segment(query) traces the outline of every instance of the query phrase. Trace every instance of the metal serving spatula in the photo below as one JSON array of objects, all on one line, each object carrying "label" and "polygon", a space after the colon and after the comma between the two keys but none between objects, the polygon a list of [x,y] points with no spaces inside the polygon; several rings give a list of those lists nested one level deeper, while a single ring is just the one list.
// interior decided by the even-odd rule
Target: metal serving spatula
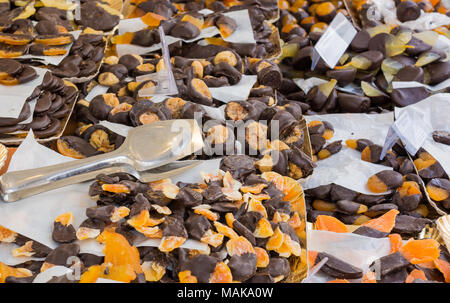
[{"label": "metal serving spatula", "polygon": [[93,179],[100,173],[110,174],[120,172],[129,173],[144,182],[148,182],[170,177],[196,166],[201,161],[187,161],[173,162],[199,150],[203,147],[203,143],[201,130],[195,120],[170,120],[155,122],[151,124],[137,127],[131,130],[121,147],[112,152],[79,160],[72,161],[56,165],[34,169],[11,172],[4,174],[0,179],[0,193],[4,201],[11,202],[43,192],[69,185]]}]

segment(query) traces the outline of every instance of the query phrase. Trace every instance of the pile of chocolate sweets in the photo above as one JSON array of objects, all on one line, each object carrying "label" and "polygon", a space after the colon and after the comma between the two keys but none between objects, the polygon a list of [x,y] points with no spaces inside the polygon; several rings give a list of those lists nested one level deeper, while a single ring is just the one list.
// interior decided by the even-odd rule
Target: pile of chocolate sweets
[{"label": "pile of chocolate sweets", "polygon": [[[194,118],[201,127],[204,145],[201,151],[182,159],[221,163],[213,171],[191,172],[198,182],[163,180],[145,183],[126,173],[101,174],[83,190],[87,199],[94,199],[95,205],[62,212],[43,227],[41,240],[15,231],[13,224],[3,226],[0,213],[0,283],[99,283],[108,280],[137,283],[229,283],[233,282],[256,283],[299,282],[306,279],[332,283],[391,283],[450,282],[450,226],[437,224],[438,219],[450,217],[450,161],[432,148],[411,152],[410,142],[397,137],[390,147],[380,145],[393,129],[376,129],[359,138],[342,136],[340,130],[353,118],[366,129],[370,116],[389,117],[392,125],[399,116],[398,110],[434,98],[450,99],[450,9],[443,0],[388,0],[396,14],[384,16],[378,0],[335,1],[313,0],[86,0],[76,3],[59,0],[0,1],[0,97],[13,95],[26,101],[21,109],[0,110],[0,143],[7,145],[10,151],[32,137],[26,135],[32,131],[37,142],[67,158],[82,159],[111,152],[122,146],[130,129],[160,121]],[[322,239],[307,243],[310,236],[329,238],[341,233],[352,239],[383,243],[391,248],[366,264],[345,256],[346,248],[337,254],[315,247]],[[313,171],[333,162],[335,158],[363,165],[361,183],[346,187],[338,179],[323,185]],[[450,123],[423,135],[443,151],[450,146]],[[335,52],[334,43],[347,44],[335,67],[315,50],[322,38],[329,39],[327,53]],[[338,32],[332,22],[341,16],[356,33]],[[339,178],[351,178],[355,165],[349,165]],[[429,16],[431,21],[425,29],[417,22]],[[416,124],[434,124],[414,116]],[[169,78],[170,93],[163,92]],[[32,94],[20,95],[21,87]],[[40,242],[48,237],[53,245]],[[3,260],[5,249],[11,254]]]}]

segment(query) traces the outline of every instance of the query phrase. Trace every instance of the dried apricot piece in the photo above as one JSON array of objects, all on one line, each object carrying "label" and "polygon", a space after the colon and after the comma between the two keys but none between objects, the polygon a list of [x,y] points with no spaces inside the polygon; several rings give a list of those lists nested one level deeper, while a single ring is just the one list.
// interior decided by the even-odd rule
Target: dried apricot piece
[{"label": "dried apricot piece", "polygon": [[223,262],[218,262],[215,267],[215,269],[211,276],[209,280],[210,283],[232,283],[233,280],[231,271],[227,264]]},{"label": "dried apricot piece", "polygon": [[180,283],[198,283],[198,281],[196,277],[191,274],[191,271],[187,270],[185,271],[179,272],[178,276],[180,281]]},{"label": "dried apricot piece", "polygon": [[231,228],[215,220],[214,225],[216,228],[217,232],[231,239],[234,239],[239,237],[239,235]]},{"label": "dried apricot piece", "polygon": [[311,268],[316,264],[316,260],[319,253],[317,251],[313,251],[309,250],[308,253],[308,263]]},{"label": "dried apricot piece", "polygon": [[361,283],[377,283],[376,280],[375,272],[372,272],[370,271],[366,273],[363,277],[361,281]]},{"label": "dried apricot piece", "polygon": [[247,253],[251,253],[255,254],[255,251],[252,245],[245,237],[241,236],[229,240],[226,244],[227,251],[230,256],[234,256],[235,255],[240,256],[243,254]]},{"label": "dried apricot piece", "polygon": [[415,240],[411,239],[404,245],[399,250],[403,257],[410,261],[413,264],[418,264],[422,263],[436,260],[440,255],[439,244],[436,240],[432,239]]},{"label": "dried apricot piece", "polygon": [[450,196],[450,189],[448,185],[446,184],[450,184],[448,180],[443,179],[439,179],[435,178],[437,179],[433,179],[426,185],[426,189],[431,199],[438,202],[448,199]]},{"label": "dried apricot piece", "polygon": [[27,277],[28,277],[32,276],[32,272],[30,270],[23,268],[17,268],[11,267],[1,262],[0,263],[0,283],[5,283],[6,278],[10,276],[18,278]]},{"label": "dried apricot piece", "polygon": [[163,20],[167,20],[167,18],[163,16],[150,12],[141,17],[141,19],[146,25],[153,27],[157,27],[159,26],[161,21]]},{"label": "dried apricot piece", "polygon": [[266,244],[266,249],[269,250],[276,250],[281,247],[284,241],[284,238],[285,236],[281,231],[279,227],[277,227],[273,235],[271,236]]},{"label": "dried apricot piece", "polygon": [[414,269],[407,277],[405,281],[405,283],[414,283],[412,282],[416,279],[420,279],[426,281],[427,281],[427,279],[424,272],[420,270],[416,269]]},{"label": "dried apricot piece", "polygon": [[104,251],[105,257],[104,262],[107,264],[111,264],[113,268],[119,266],[128,268],[134,272],[134,277],[130,281],[135,279],[136,274],[142,273],[142,269],[140,265],[140,258],[139,253],[136,247],[130,245],[127,239],[123,235],[113,232],[108,231],[104,233],[105,241],[105,246]]},{"label": "dried apricot piece", "polygon": [[394,227],[395,225],[396,216],[399,214],[399,210],[393,209],[379,217],[375,219],[373,219],[361,225],[380,231],[381,232],[390,233]]},{"label": "dried apricot piece", "polygon": [[160,251],[164,252],[168,252],[172,251],[177,248],[181,246],[186,240],[186,238],[175,236],[170,236],[166,237],[163,237],[161,240],[159,247],[158,247]]},{"label": "dried apricot piece", "polygon": [[396,234],[389,234],[388,236],[390,241],[391,247],[390,254],[398,252],[402,246],[403,245],[402,238],[400,235],[395,233]]},{"label": "dried apricot piece", "polygon": [[331,202],[324,201],[319,199],[315,199],[312,204],[313,208],[316,210],[323,211],[334,212],[336,209],[336,204]]},{"label": "dried apricot piece", "polygon": [[134,36],[134,33],[130,32],[126,32],[125,34],[113,36],[111,40],[113,44],[131,44],[132,41]]},{"label": "dried apricot piece", "polygon": [[349,233],[348,229],[345,224],[340,221],[337,219],[331,216],[323,215],[319,215],[317,218],[315,225],[316,225],[316,229],[319,230],[330,231],[338,233]]},{"label": "dried apricot piece", "polygon": [[[433,261],[436,268],[444,275],[445,281],[446,283],[450,283],[450,263],[444,260],[437,258],[439,259],[437,259]],[[423,265],[421,264],[420,264],[421,266]]]},{"label": "dried apricot piece", "polygon": [[260,238],[267,238],[273,235],[274,233],[271,224],[268,219],[264,218],[261,218],[258,222],[256,226],[256,228],[253,234],[254,234],[255,237]]},{"label": "dried apricot piece", "polygon": [[94,265],[90,267],[89,267],[87,271],[84,272],[81,276],[79,283],[95,283],[97,280],[101,275],[102,269],[101,265]]},{"label": "dried apricot piece", "polygon": [[202,30],[204,21],[200,19],[198,19],[190,15],[186,14],[186,16],[185,14],[181,20],[183,22],[188,22],[194,25],[200,30]]}]

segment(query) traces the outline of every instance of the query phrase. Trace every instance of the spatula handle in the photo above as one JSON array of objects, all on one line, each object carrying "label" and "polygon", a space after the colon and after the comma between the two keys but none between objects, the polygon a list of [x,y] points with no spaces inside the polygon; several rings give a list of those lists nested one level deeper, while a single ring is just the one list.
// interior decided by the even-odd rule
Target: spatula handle
[{"label": "spatula handle", "polygon": [[5,173],[0,179],[0,188],[2,197],[5,202],[13,202],[33,195],[65,186],[90,180],[95,178],[98,174],[102,173],[109,174],[119,172],[125,172],[135,174],[135,170],[130,163],[130,161],[119,149],[110,153],[95,156],[84,159],[72,161],[56,165],[33,169]]}]

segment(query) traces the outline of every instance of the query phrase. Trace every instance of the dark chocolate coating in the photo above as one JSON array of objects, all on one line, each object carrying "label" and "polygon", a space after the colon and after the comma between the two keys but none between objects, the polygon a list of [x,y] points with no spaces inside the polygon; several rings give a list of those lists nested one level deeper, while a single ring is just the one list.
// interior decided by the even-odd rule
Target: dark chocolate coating
[{"label": "dark chocolate coating", "polygon": [[402,235],[409,236],[413,236],[417,235],[424,229],[427,224],[429,225],[432,224],[432,221],[428,219],[424,218],[418,218],[406,215],[398,215],[396,218],[395,227],[394,225],[393,231],[394,233],[398,233]]},{"label": "dark chocolate coating", "polygon": [[374,262],[370,267],[374,267],[378,269],[380,274],[383,276],[387,275],[393,272],[404,268],[410,264],[410,262],[402,256],[400,252],[395,252],[397,253],[390,254],[386,256],[382,257]]},{"label": "dark chocolate coating", "polygon": [[232,256],[229,261],[228,265],[231,271],[234,280],[240,281],[244,281],[248,279],[256,273],[256,269],[257,259],[256,254],[250,253],[245,253],[239,256],[237,255]]},{"label": "dark chocolate coating", "polygon": [[68,261],[70,257],[77,256],[80,251],[80,246],[77,244],[62,244],[56,248],[50,253],[48,255],[45,260],[45,262],[50,264],[57,265],[66,266],[68,265]]},{"label": "dark chocolate coating", "polygon": [[368,237],[375,238],[382,238],[387,237],[389,233],[382,232],[372,228],[366,226],[363,226],[359,227],[352,233]]},{"label": "dark chocolate coating", "polygon": [[328,260],[321,269],[321,271],[335,278],[340,279],[357,279],[362,278],[363,274],[362,270],[327,253],[321,252],[317,256],[317,261],[319,261],[326,257],[328,258]]},{"label": "dark chocolate coating", "polygon": [[54,222],[54,224],[52,236],[53,240],[59,243],[68,243],[72,242],[76,240],[76,233],[75,229],[72,224],[64,226],[59,222]]}]

